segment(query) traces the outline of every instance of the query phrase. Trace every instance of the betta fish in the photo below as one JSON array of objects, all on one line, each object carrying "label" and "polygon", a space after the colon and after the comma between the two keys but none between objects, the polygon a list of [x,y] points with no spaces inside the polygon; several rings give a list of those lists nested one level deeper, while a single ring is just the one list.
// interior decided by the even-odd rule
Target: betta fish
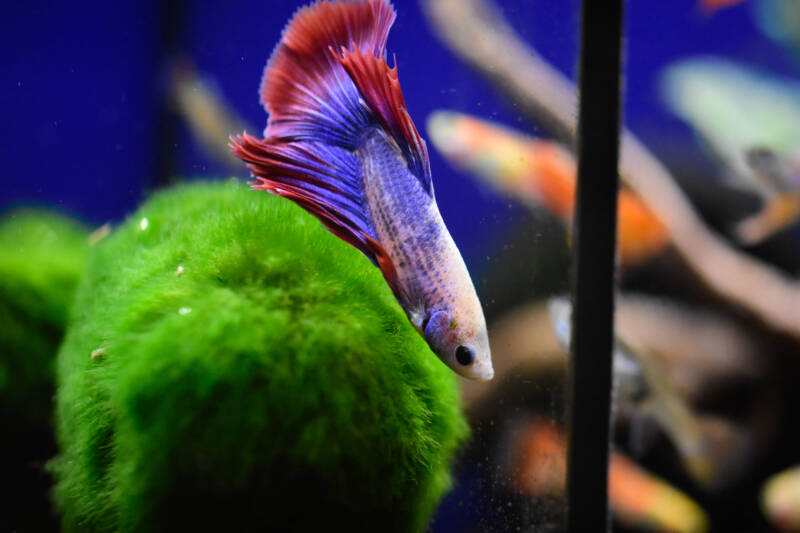
[{"label": "betta fish", "polygon": [[255,180],[251,187],[288,198],[318,218],[332,233],[358,249],[378,267],[412,324],[442,361],[464,377],[488,381],[494,375],[484,315],[464,261],[443,222],[435,200],[427,148],[410,117],[400,87],[396,66],[390,68],[385,59],[385,44],[396,13],[387,0],[368,0],[357,2],[318,2],[299,10],[290,21],[266,66],[260,93],[269,117],[263,140],[244,133],[231,139],[233,153],[247,163]]}]

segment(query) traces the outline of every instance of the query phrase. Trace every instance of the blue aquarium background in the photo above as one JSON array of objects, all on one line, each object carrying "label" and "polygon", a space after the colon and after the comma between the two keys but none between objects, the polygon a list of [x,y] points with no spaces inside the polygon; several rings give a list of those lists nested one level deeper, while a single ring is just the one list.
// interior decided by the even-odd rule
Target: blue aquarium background
[{"label": "blue aquarium background", "polygon": [[[260,136],[268,118],[258,98],[263,69],[288,20],[305,1],[274,0],[196,1],[45,2],[33,1],[4,4],[0,45],[4,57],[0,88],[3,131],[0,147],[0,217],[16,208],[35,206],[61,212],[95,229],[109,222],[116,227],[155,191],[182,181],[248,179],[250,173],[242,162],[225,161],[208,151],[173,100],[175,66],[189,66],[210,93]],[[511,193],[499,193],[450,163],[431,141],[425,122],[436,110],[456,111],[549,140],[551,132],[452,52],[438,36],[418,0],[394,0],[397,17],[386,47],[396,63],[408,111],[428,144],[438,207],[468,266],[482,302],[497,360],[512,359],[529,337],[508,335],[511,325],[529,331],[514,312],[530,309],[539,330],[552,333],[544,298],[569,291],[571,268],[569,230],[543,206],[529,206]],[[731,531],[741,522],[753,531],[773,531],[758,501],[766,478],[799,462],[800,435],[793,422],[799,404],[794,389],[800,373],[800,338],[772,323],[755,320],[748,300],[743,306],[710,288],[688,268],[682,251],[665,245],[664,253],[633,268],[620,268],[618,301],[651,299],[643,329],[665,316],[700,316],[698,330],[731,333],[731,346],[741,345],[744,363],[725,359],[700,378],[691,408],[730,423],[748,437],[741,467],[727,463],[718,484],[700,482],[679,458],[668,430],[644,426],[643,453],[633,451],[630,419],[614,430],[615,445],[696,501],[711,518],[711,527],[692,531]],[[754,243],[736,242],[731,229],[736,221],[759,211],[758,187],[734,187],[724,162],[714,158],[698,128],[667,107],[663,83],[666,68],[696,56],[726,58],[751,71],[800,82],[800,47],[784,45],[768,35],[759,19],[762,7],[782,0],[742,0],[712,12],[703,6],[715,0],[677,0],[670,2],[629,0],[625,11],[623,123],[667,166],[699,215],[732,249],[795,282],[800,268],[800,179],[788,193],[798,211],[767,238]],[[433,515],[433,531],[506,531],[520,524],[558,531],[563,510],[563,496],[535,499],[507,481],[511,450],[529,417],[563,424],[565,369],[538,368],[516,371],[510,366],[483,392],[462,381],[473,438],[455,463],[455,486]],[[495,0],[507,21],[544,59],[577,84],[581,0]],[[539,344],[535,338],[527,355],[559,352],[564,364],[567,352],[552,339]],[[679,338],[689,330],[671,330],[677,319],[653,330],[652,337]],[[684,368],[688,390],[697,367],[678,357],[664,366]],[[791,178],[800,178],[800,148],[791,154],[797,166]],[[615,521],[616,531],[645,531]],[[506,480],[499,484],[494,471],[502,471]],[[725,347],[724,336],[711,339]]]},{"label": "blue aquarium background", "polygon": [[[12,2],[6,6],[1,40],[5,58],[0,91],[5,129],[0,156],[3,171],[0,209],[33,203],[55,207],[95,225],[124,218],[163,180],[173,177],[225,176],[231,172],[218,166],[196,145],[182,123],[165,102],[171,60],[188,56],[202,75],[216,84],[219,94],[250,123],[262,129],[267,121],[257,93],[263,68],[286,23],[300,3],[274,0],[258,2],[86,2],[78,4],[55,2]],[[762,35],[747,4],[705,15],[692,0],[672,2],[628,2],[626,17],[625,123],[655,151],[703,161],[689,128],[668,113],[660,97],[656,79],[663,66],[691,54],[725,54],[776,73],[795,73],[796,64],[787,51]],[[419,128],[434,109],[450,108],[536,132],[528,120],[517,113],[513,105],[455,57],[438,41],[416,1],[396,2],[398,17],[389,39],[388,51],[396,56],[405,98]],[[480,267],[493,240],[501,239],[518,213],[453,170],[431,149],[432,166],[439,205],[445,220],[471,267]],[[499,1],[509,21],[541,54],[564,73],[574,78],[578,51],[579,2]],[[244,167],[236,175],[248,178]]]}]

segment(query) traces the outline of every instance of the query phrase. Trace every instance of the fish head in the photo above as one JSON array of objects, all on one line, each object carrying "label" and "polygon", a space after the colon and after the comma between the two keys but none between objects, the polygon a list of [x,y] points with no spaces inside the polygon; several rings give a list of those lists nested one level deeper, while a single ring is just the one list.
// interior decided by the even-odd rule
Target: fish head
[{"label": "fish head", "polygon": [[458,374],[468,379],[486,381],[492,379],[494,372],[491,359],[491,353],[485,324],[482,315],[477,319],[472,320],[464,317],[457,317],[454,313],[447,311],[437,311],[432,313],[424,326],[423,335],[431,348],[443,362]]}]

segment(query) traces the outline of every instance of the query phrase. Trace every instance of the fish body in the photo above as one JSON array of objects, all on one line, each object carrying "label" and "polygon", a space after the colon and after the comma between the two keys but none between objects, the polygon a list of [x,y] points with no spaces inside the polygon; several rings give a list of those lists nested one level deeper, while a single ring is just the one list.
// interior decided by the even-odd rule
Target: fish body
[{"label": "fish body", "polygon": [[772,39],[786,47],[793,55],[795,60],[800,59],[800,3],[795,0],[760,0],[755,5],[755,11],[757,20],[764,33]]},{"label": "fish body", "polygon": [[[569,230],[574,216],[577,167],[573,156],[559,144],[529,137],[504,127],[454,112],[437,111],[428,119],[428,130],[434,145],[455,166],[464,168],[501,193],[509,194],[530,208],[544,207]],[[618,245],[622,267],[633,266],[662,253],[670,242],[666,229],[641,199],[630,191],[622,189],[618,198]]]},{"label": "fish body", "polygon": [[[613,350],[613,380],[615,399],[622,404],[634,406],[640,411],[652,417],[663,429],[678,450],[688,471],[698,480],[705,483],[710,482],[715,474],[709,455],[715,451],[707,440],[699,421],[684,398],[680,395],[653,358],[648,354],[635,350],[619,338],[615,338]],[[554,297],[548,303],[551,322],[556,338],[565,349],[569,349],[571,337],[571,303],[564,298]]]},{"label": "fish body", "polygon": [[[381,130],[375,130],[366,137],[359,151],[368,208],[373,215],[377,241],[387,243],[386,249],[394,265],[402,292],[402,301],[412,323],[425,337],[434,350],[440,352],[456,342],[459,336],[474,337],[476,348],[488,351],[485,321],[472,284],[464,282],[469,276],[466,266],[453,240],[445,226],[435,202],[410,173],[401,155]],[[462,322],[467,328],[460,328]]]},{"label": "fish body", "polygon": [[700,57],[680,61],[665,68],[661,82],[664,100],[671,111],[695,130],[714,154],[729,170],[727,177],[730,184],[766,197],[773,195],[774,184],[760,176],[763,162],[754,160],[753,153],[768,151],[792,159],[800,157],[800,84],[795,80],[770,76],[727,60],[711,57]]},{"label": "fish body", "polygon": [[439,213],[434,195],[427,149],[407,111],[395,69],[385,62],[385,43],[396,14],[387,0],[370,0],[359,2],[318,2],[295,13],[267,65],[262,84],[262,99],[270,116],[263,140],[244,134],[231,139],[234,154],[246,161],[255,178],[253,188],[286,197],[316,216],[334,234],[363,252],[380,270],[414,327],[444,363],[465,377],[485,380],[494,376],[484,314],[464,262]]},{"label": "fish body", "polygon": [[[708,518],[704,510],[686,495],[663,480],[648,472],[628,457],[616,451],[612,451],[609,458],[608,485],[609,504],[615,518],[626,526],[642,531],[670,531],[684,533],[702,533],[708,530]],[[513,478],[516,488],[521,492],[533,498],[554,497],[563,497],[566,483],[566,436],[563,430],[547,419],[534,416],[519,433],[519,441],[513,456]]]},{"label": "fish body", "polygon": [[662,84],[666,103],[675,114],[689,124],[702,138],[707,146],[726,168],[725,178],[729,184],[758,196],[762,202],[762,210],[737,223],[732,232],[740,243],[754,245],[793,223],[800,217],[800,111],[799,85],[794,79],[771,77],[725,60],[712,58],[698,58],[679,62],[665,69]]},{"label": "fish body", "polygon": [[[626,346],[615,340],[613,351],[612,365],[613,385],[615,395],[620,401],[629,403],[642,401],[647,398],[651,391],[642,367],[637,358]],[[557,341],[563,348],[568,350],[571,342],[571,320],[572,308],[571,303],[564,297],[553,297],[548,302],[548,309],[551,325]]]},{"label": "fish body", "polygon": [[654,475],[648,472],[627,457],[619,453],[611,453],[609,465],[609,498],[616,518],[623,524],[634,529],[658,531],[670,531],[690,533],[702,533],[709,530],[708,516],[702,508],[685,494]]},{"label": "fish body", "polygon": [[189,130],[207,154],[227,168],[238,168],[240,163],[225,147],[225,141],[231,132],[246,129],[245,123],[225,101],[221,93],[210,80],[205,79],[198,74],[190,60],[183,59],[174,63],[171,69],[171,99],[176,111],[185,121]]}]

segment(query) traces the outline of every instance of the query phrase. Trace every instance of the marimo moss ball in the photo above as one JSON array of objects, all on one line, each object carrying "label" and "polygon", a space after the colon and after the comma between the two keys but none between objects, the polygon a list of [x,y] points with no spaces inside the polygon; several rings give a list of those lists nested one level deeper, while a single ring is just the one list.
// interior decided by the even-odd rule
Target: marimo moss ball
[{"label": "marimo moss ball", "polygon": [[0,436],[0,499],[10,505],[0,505],[0,531],[56,531],[58,522],[48,496],[51,482],[44,468],[45,463],[55,452],[52,418],[55,357],[66,327],[68,311],[88,254],[87,231],[75,223],[55,214],[41,211],[16,211],[3,215],[0,225]]},{"label": "marimo moss ball", "polygon": [[73,222],[56,214],[40,211],[19,211],[4,215],[0,224],[0,408],[25,413],[33,422],[42,423],[49,419],[53,382],[53,365],[58,347],[66,326],[68,311],[83,268],[85,264],[88,250],[87,231]]},{"label": "marimo moss ball", "polygon": [[197,529],[223,531],[420,531],[451,480],[450,469],[454,452],[467,433],[454,377],[413,329],[377,269],[356,250],[327,232],[319,222],[288,201],[232,183],[183,186],[157,195],[97,247],[80,285],[71,324],[59,357],[57,411],[60,454],[51,464],[58,480],[55,495],[66,531],[165,531]]}]

